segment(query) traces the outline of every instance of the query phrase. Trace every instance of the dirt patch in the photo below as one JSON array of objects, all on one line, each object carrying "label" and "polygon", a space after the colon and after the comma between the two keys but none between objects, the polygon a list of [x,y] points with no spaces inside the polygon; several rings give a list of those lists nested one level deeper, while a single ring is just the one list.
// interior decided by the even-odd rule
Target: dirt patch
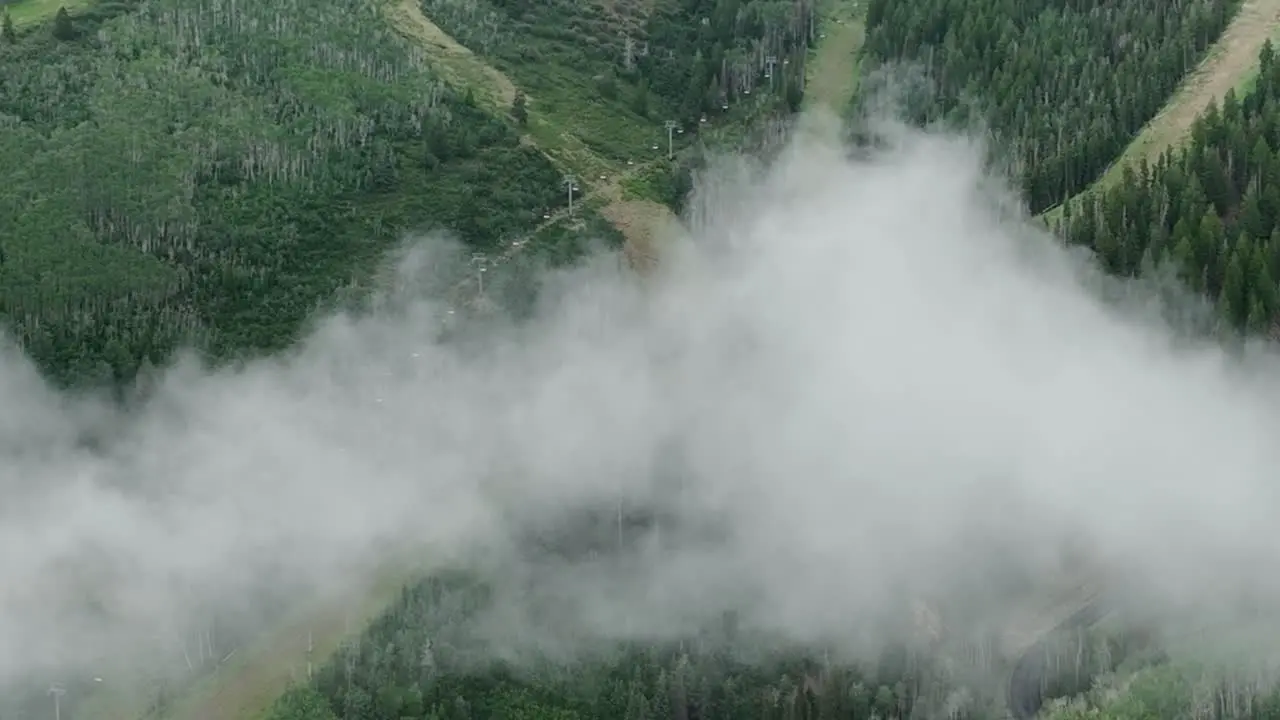
[{"label": "dirt patch", "polygon": [[642,272],[648,271],[657,263],[663,238],[676,220],[669,208],[656,202],[645,200],[624,200],[610,203],[601,212],[625,237],[624,254],[632,268]]},{"label": "dirt patch", "polygon": [[1159,113],[1147,125],[1103,181],[1107,181],[1119,176],[1126,164],[1135,163],[1142,159],[1152,162],[1167,148],[1186,139],[1195,120],[1211,102],[1220,100],[1256,69],[1259,53],[1265,41],[1275,33],[1280,21],[1280,0],[1246,0],[1238,13],[1198,67],[1187,77],[1182,86]]},{"label": "dirt patch", "polygon": [[512,106],[517,88],[505,75],[485,62],[433,23],[423,12],[416,0],[392,0],[385,5],[387,12],[396,28],[413,39],[418,41],[448,80],[458,87],[471,87],[479,93],[486,95],[489,102],[504,111]]}]

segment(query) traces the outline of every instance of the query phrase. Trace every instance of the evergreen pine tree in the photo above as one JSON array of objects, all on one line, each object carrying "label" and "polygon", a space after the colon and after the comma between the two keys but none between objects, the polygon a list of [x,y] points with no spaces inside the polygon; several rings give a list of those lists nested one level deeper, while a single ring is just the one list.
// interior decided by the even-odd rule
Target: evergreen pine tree
[{"label": "evergreen pine tree", "polygon": [[1239,253],[1232,253],[1225,270],[1222,289],[1219,295],[1219,309],[1222,317],[1231,327],[1238,328],[1243,326],[1249,309],[1247,300],[1244,271]]},{"label": "evergreen pine tree", "polygon": [[75,39],[76,32],[71,19],[65,7],[60,7],[55,16],[52,33],[55,38],[61,41],[69,41]]},{"label": "evergreen pine tree", "polygon": [[528,120],[527,99],[525,94],[521,91],[517,91],[513,100],[511,111],[512,116],[521,127],[527,125]]}]

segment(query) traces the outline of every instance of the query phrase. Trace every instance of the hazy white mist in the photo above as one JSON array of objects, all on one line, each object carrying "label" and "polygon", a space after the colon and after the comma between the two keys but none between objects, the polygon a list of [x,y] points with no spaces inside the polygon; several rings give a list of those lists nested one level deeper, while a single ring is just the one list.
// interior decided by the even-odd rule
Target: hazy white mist
[{"label": "hazy white mist", "polygon": [[[1265,354],[1237,360],[1208,343],[1188,343],[1139,307],[1153,293],[1134,286],[1128,311],[1100,301],[1099,278],[1016,211],[1001,182],[983,173],[982,149],[961,138],[888,128],[889,149],[852,161],[819,121],[768,169],[733,160],[702,178],[687,237],[673,239],[656,274],[641,281],[626,275],[611,257],[555,280],[561,290],[522,328],[499,323],[462,343],[439,340],[444,308],[418,293],[412,280],[451,251],[442,240],[418,242],[402,266],[406,286],[380,318],[331,318],[295,355],[212,373],[189,361],[166,373],[152,402],[126,415],[48,390],[16,351],[0,359],[0,676],[126,658],[200,614],[247,604],[263,586],[354,586],[394,550],[441,562],[481,558],[516,575],[546,572],[584,632],[661,633],[732,605],[753,623],[794,637],[876,642],[906,596],[957,603],[998,626],[1019,572],[1038,582],[1062,575],[1062,544],[1069,539],[1156,604],[1196,603],[1225,611],[1246,589],[1279,601],[1280,364]],[[653,538],[624,563],[514,565],[526,527],[555,524],[582,506],[614,507],[657,506],[679,516],[678,530]],[[96,449],[79,442],[86,433],[104,438]]]}]

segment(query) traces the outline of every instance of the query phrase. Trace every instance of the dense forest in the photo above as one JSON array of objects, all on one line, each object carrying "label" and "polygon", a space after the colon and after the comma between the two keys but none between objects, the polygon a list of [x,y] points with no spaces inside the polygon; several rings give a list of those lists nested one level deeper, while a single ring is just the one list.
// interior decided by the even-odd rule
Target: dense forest
[{"label": "dense forest", "polygon": [[944,120],[966,125],[981,119],[1012,154],[1010,160],[1021,175],[1031,212],[1041,212],[1080,192],[1101,175],[1171,95],[1182,79],[1201,59],[1239,8],[1240,0],[1072,0],[868,0],[866,50],[868,71],[905,60],[921,62],[929,77],[908,99],[908,112],[920,121]]},{"label": "dense forest", "polygon": [[[7,24],[0,46],[0,316],[49,377],[66,386],[128,385],[137,373],[165,362],[178,346],[194,346],[215,360],[287,348],[310,317],[365,281],[388,250],[407,233],[446,230],[476,251],[497,255],[528,240],[539,262],[568,262],[590,238],[620,241],[617,231],[599,219],[597,203],[580,203],[574,218],[564,218],[564,171],[522,138],[523,110],[499,114],[477,102],[471,88],[451,85],[387,19],[380,0],[329,0],[247,4],[226,0],[113,0],[15,31]],[[653,163],[670,118],[695,80],[701,91],[682,116],[689,129],[709,128],[701,114],[766,83],[740,124],[797,101],[812,8],[789,0],[713,10],[710,3],[664,4],[649,16],[584,4],[498,4],[486,12],[512,12],[522,40],[492,46],[560,134],[569,129],[594,152],[622,166],[649,159],[628,181],[627,191],[680,208],[698,153]],[[484,50],[483,27],[448,3],[432,8],[434,18]],[[512,297],[528,299],[528,282],[512,282]]]},{"label": "dense forest", "polygon": [[[466,573],[440,574],[405,589],[391,608],[359,637],[348,642],[308,681],[297,684],[274,704],[269,720],[372,720],[382,718],[576,720],[880,720],[945,717],[954,720],[1009,720],[1002,687],[990,681],[1007,673],[979,634],[958,641],[918,640],[884,648],[875,662],[841,663],[831,651],[797,648],[744,629],[735,614],[726,613],[722,623],[679,642],[642,646],[582,639],[581,654],[562,662],[495,648],[495,638],[483,631],[496,591]],[[1044,709],[1051,720],[1167,720],[1195,710],[1225,720],[1271,720],[1280,716],[1280,696],[1265,692],[1258,684],[1171,660],[1153,644],[1151,633],[1112,620],[1080,630],[1064,629],[1043,639],[1038,651],[1046,669],[1042,691],[1054,700]]]},{"label": "dense forest", "polygon": [[1125,677],[1109,676],[1100,679],[1096,687],[1075,697],[1059,699],[1048,706],[1042,716],[1047,720],[1165,720],[1171,718],[1213,718],[1223,720],[1277,720],[1280,716],[1280,693],[1262,683],[1212,672],[1188,662],[1165,662],[1145,667]]},{"label": "dense forest", "polygon": [[902,647],[888,651],[876,666],[861,670],[816,660],[806,654],[771,651],[744,663],[730,616],[722,626],[670,646],[615,646],[597,648],[588,656],[564,664],[535,658],[520,662],[498,662],[479,629],[491,597],[487,587],[464,575],[436,576],[404,590],[399,601],[359,638],[349,643],[306,685],[293,688],[274,705],[270,720],[379,720],[383,718],[458,720],[509,718],[523,720],[735,720],[742,718],[769,720],[902,718],[947,713],[958,720],[977,716],[977,700],[952,688],[946,668]]},{"label": "dense forest", "polygon": [[1261,68],[1254,91],[1241,98],[1231,91],[1220,105],[1214,105],[1196,122],[1188,145],[1164,153],[1155,165],[1127,169],[1122,180],[1104,191],[1093,192],[1065,207],[1059,231],[1068,242],[1092,248],[1108,272],[1130,277],[1152,267],[1170,263],[1191,288],[1217,300],[1218,318],[1227,327],[1254,333],[1280,333],[1280,293],[1275,280],[1280,277],[1280,129],[1280,65],[1269,41],[1260,53]]},{"label": "dense forest", "polygon": [[[110,0],[29,28],[0,23],[0,315],[49,376],[66,385],[122,384],[187,343],[219,359],[286,348],[317,310],[360,292],[384,254],[408,231],[448,230],[473,250],[501,254],[515,241],[531,240],[536,250],[491,276],[491,293],[511,307],[528,307],[533,265],[572,260],[585,238],[618,235],[587,205],[575,222],[546,222],[565,202],[562,169],[522,139],[523,104],[508,117],[481,106],[467,88],[450,85],[368,0]],[[981,644],[887,650],[877,663],[842,664],[811,650],[761,652],[729,623],[670,646],[602,646],[589,661],[498,663],[479,632],[491,594],[466,575],[443,575],[409,586],[376,622],[275,702],[270,720],[497,720],[872,720],[1007,718],[1002,690],[983,681],[1002,672]],[[1039,211],[1087,188],[1158,109],[1238,9],[1239,0],[1003,0],[869,0],[866,53],[873,66],[924,59],[934,84],[911,109],[918,121],[987,122],[1016,154],[1031,208]],[[652,153],[668,118],[693,135],[729,112],[798,108],[818,7],[809,0],[421,0],[430,19],[528,89],[531,106],[577,135],[592,152],[621,164]],[[1126,277],[1171,262],[1191,286],[1215,299],[1224,326],[1280,333],[1280,68],[1268,44],[1255,91],[1227,99],[1198,122],[1189,145],[1066,208],[1058,232],[1069,242],[1094,249],[1107,270]],[[1280,699],[1141,653],[1122,631],[1105,630],[1056,643],[1048,696],[1075,696],[1048,709],[1053,720],[1197,717],[1280,719]],[[678,207],[687,174],[655,172],[650,194]],[[163,685],[151,708],[161,718],[170,688]],[[42,687],[30,707],[48,702]]]},{"label": "dense forest", "polygon": [[637,2],[592,3],[573,0],[422,0],[423,11],[451,35],[504,70],[529,93],[539,108],[573,131],[598,154],[621,162],[644,154],[666,120],[676,120],[690,132],[739,105],[768,106],[782,102],[796,109],[803,89],[803,63],[812,35],[814,6],[811,0],[681,0],[655,3]]},{"label": "dense forest", "polygon": [[312,312],[366,272],[405,231],[445,229],[478,250],[492,250],[537,230],[545,213],[566,203],[560,173],[543,155],[522,144],[509,119],[487,115],[465,91],[447,86],[385,21],[374,4],[363,0],[245,3],[228,0],[153,0],[109,3],[70,18],[70,28],[36,26],[0,44],[0,311],[22,344],[52,378],[70,385],[129,379],[140,365],[162,363],[177,344],[192,344],[219,358],[286,347]]}]

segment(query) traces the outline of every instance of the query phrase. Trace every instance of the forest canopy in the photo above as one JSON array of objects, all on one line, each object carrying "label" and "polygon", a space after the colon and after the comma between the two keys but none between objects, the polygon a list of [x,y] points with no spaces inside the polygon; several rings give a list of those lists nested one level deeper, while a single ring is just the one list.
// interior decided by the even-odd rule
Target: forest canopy
[{"label": "forest canopy", "polygon": [[963,0],[868,0],[866,52],[869,72],[905,61],[920,63],[927,75],[908,104],[908,113],[919,121],[943,120],[966,127],[987,123],[1002,147],[1007,145],[1033,213],[1041,212],[1084,190],[1114,161],[1138,132],[1161,108],[1218,37],[1239,8],[1240,0]]},{"label": "forest canopy", "polygon": [[[799,108],[821,8],[809,0],[422,0],[420,6],[441,28],[513,79],[521,89],[509,116],[485,107],[388,22],[379,0],[110,0],[39,25],[0,31],[0,312],[21,344],[50,376],[64,385],[124,384],[187,343],[220,360],[289,348],[314,314],[369,278],[378,262],[406,233],[446,229],[473,251],[503,252],[515,238],[534,238],[546,256],[569,260],[583,236],[617,238],[591,206],[571,226],[544,223],[566,203],[564,171],[529,139],[541,117],[597,155],[622,165],[653,151],[668,119],[686,131],[752,103]],[[435,576],[409,585],[379,619],[276,701],[271,720],[404,719],[615,720],[1005,718],[1001,690],[979,683],[995,671],[989,639],[938,647],[891,647],[875,663],[837,663],[809,648],[743,661],[731,620],[686,641],[654,646],[620,645],[592,665],[493,663],[472,631],[486,606],[486,589],[471,577]],[[986,123],[1014,158],[1031,210],[1041,211],[1087,189],[1166,101],[1239,9],[1240,0],[868,0],[865,55],[870,70],[921,60],[929,80],[908,108],[916,122]],[[1192,288],[1215,300],[1223,328],[1280,333],[1280,65],[1268,43],[1253,92],[1229,96],[1197,122],[1189,144],[1066,207],[1058,231],[1069,243],[1093,249],[1107,271],[1128,277],[1168,262]],[[1053,651],[1076,675],[1053,680],[1052,693],[1077,697],[1050,710],[1053,719],[1168,717],[1206,708],[1181,669],[1151,658],[1128,634],[1081,634]],[[1217,718],[1280,718],[1280,702],[1259,686],[1209,692]],[[640,177],[673,207],[682,201],[686,178]],[[493,273],[494,295],[529,306],[528,286]],[[1114,680],[1126,660],[1144,668],[1132,684]],[[163,685],[149,701],[160,715],[171,689]]]},{"label": "forest canopy", "polygon": [[228,0],[155,0],[135,6],[119,4],[76,18],[76,39],[61,40],[39,27],[20,35],[16,43],[0,43],[0,228],[4,261],[0,268],[0,307],[23,346],[57,380],[69,384],[127,378],[143,363],[161,363],[178,344],[194,344],[218,356],[286,348],[313,311],[372,265],[407,230],[447,229],[480,250],[531,231],[546,210],[565,203],[558,172],[545,157],[523,144],[508,120],[491,116],[439,78],[368,0],[245,3]]}]

